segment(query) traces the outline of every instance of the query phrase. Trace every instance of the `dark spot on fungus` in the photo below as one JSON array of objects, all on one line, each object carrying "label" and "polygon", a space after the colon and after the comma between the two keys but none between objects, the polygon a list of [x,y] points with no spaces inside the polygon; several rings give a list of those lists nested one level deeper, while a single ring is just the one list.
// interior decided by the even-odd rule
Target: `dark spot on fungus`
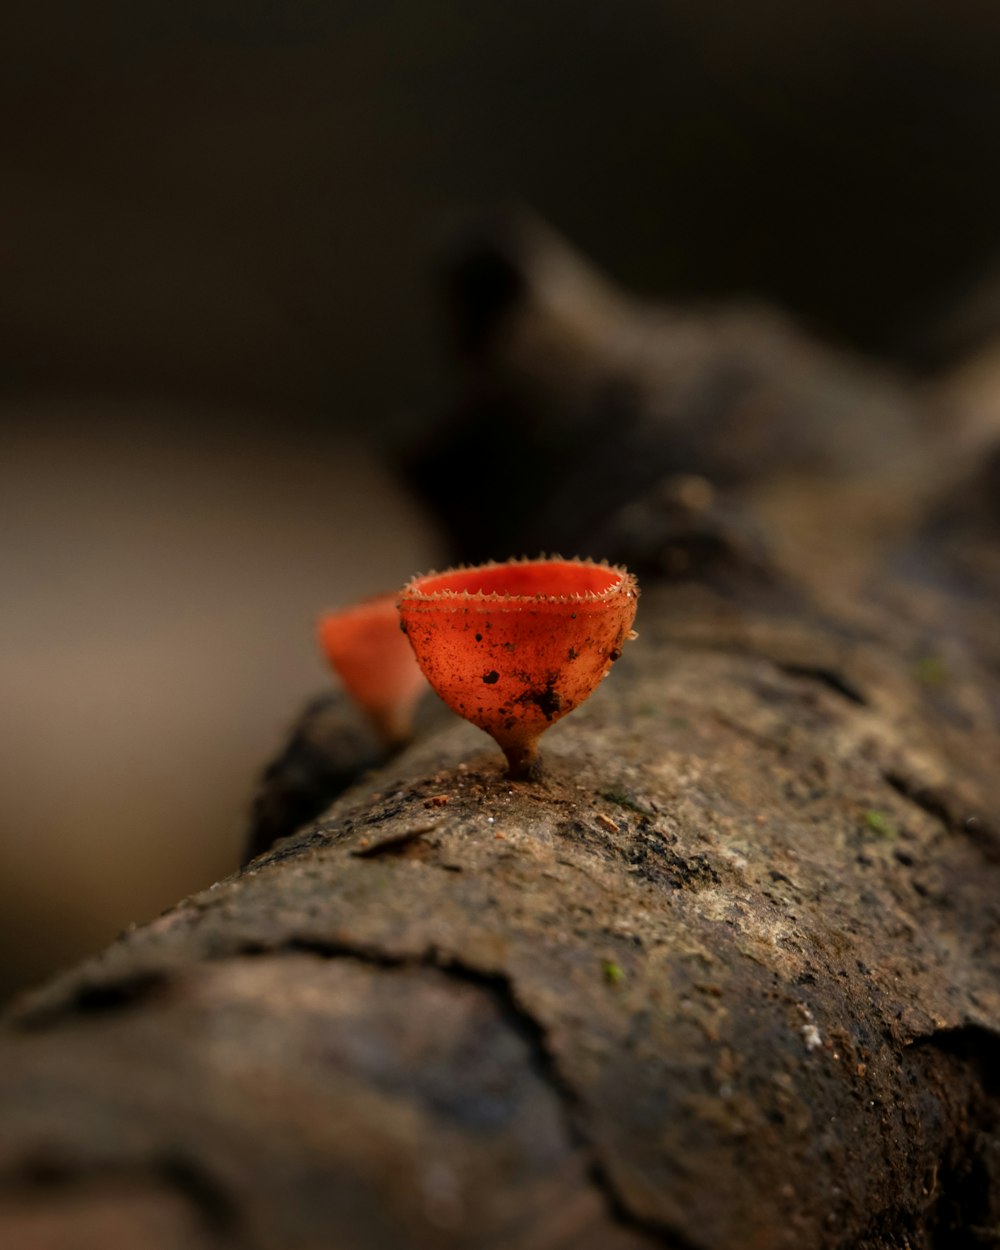
[{"label": "dark spot on fungus", "polygon": [[475,635],[475,639],[477,643],[482,641],[482,634],[477,632]]},{"label": "dark spot on fungus", "polygon": [[554,682],[550,681],[543,689],[528,690],[516,700],[523,705],[534,704],[550,722],[561,710],[563,705],[562,696],[554,689]]},{"label": "dark spot on fungus", "polygon": [[567,654],[567,659],[572,660],[577,659],[577,653],[574,647],[569,647]]},{"label": "dark spot on fungus", "polygon": [[616,647],[611,650],[609,654],[609,659],[613,662],[617,661],[621,656],[622,653],[620,649]]},{"label": "dark spot on fungus", "polygon": [[499,674],[495,669],[489,673],[484,675],[482,679],[485,684],[491,685],[496,683],[499,679]]}]

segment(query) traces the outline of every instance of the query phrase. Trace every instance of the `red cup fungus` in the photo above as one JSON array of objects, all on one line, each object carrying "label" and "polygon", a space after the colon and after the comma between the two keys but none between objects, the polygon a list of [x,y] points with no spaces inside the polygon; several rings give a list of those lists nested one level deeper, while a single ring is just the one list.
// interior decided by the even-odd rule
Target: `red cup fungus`
[{"label": "red cup fungus", "polygon": [[512,779],[537,776],[537,740],[547,727],[579,705],[594,691],[631,636],[638,592],[635,580],[625,569],[587,561],[542,558],[457,569],[415,577],[403,590],[399,601],[400,619],[427,680],[451,709],[492,735],[505,754]]},{"label": "red cup fungus", "polygon": [[380,737],[389,747],[401,744],[412,736],[412,723],[416,705],[426,688],[426,681],[415,661],[413,651],[400,631],[400,621],[396,603],[397,595],[393,593],[370,598],[345,609],[326,613],[317,621],[317,636],[326,657],[349,693],[371,720]]}]

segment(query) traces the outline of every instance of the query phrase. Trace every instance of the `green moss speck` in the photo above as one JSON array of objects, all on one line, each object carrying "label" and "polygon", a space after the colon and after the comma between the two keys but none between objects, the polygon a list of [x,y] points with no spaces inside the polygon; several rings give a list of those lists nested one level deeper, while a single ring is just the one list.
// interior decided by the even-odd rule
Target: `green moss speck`
[{"label": "green moss speck", "polygon": [[943,660],[937,656],[925,656],[918,660],[914,666],[914,676],[920,684],[928,686],[941,686],[948,680],[948,670]]},{"label": "green moss speck", "polygon": [[601,965],[603,977],[607,983],[616,985],[622,982],[625,976],[624,971],[620,965],[611,960],[603,960]]},{"label": "green moss speck", "polygon": [[877,809],[868,809],[865,814],[865,823],[868,829],[879,837],[888,840],[898,837],[898,828],[895,822],[885,813]]}]

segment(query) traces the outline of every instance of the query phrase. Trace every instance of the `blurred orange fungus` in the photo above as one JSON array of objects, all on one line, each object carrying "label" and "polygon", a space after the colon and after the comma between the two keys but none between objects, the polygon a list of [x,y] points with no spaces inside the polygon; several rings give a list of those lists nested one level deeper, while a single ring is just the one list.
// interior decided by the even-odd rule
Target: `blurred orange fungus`
[{"label": "blurred orange fungus", "polygon": [[346,609],[325,613],[317,622],[317,635],[326,657],[349,693],[368,716],[386,745],[398,745],[410,739],[416,705],[426,688],[426,682],[414,658],[413,652],[400,628],[400,619],[394,593],[366,599]]}]

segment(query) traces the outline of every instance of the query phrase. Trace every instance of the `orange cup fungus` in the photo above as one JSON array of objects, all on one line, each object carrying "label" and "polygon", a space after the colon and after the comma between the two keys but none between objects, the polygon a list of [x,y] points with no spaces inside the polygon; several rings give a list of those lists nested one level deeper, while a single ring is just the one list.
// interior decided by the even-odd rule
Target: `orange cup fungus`
[{"label": "orange cup fungus", "polygon": [[585,701],[605,676],[630,636],[639,592],[634,578],[624,569],[584,560],[541,559],[488,564],[416,577],[403,589],[399,603],[400,617],[420,666],[433,688],[451,709],[492,735],[507,757],[511,778],[537,776],[537,740],[547,727]]},{"label": "orange cup fungus", "polygon": [[412,736],[412,724],[416,705],[426,688],[426,681],[415,661],[413,651],[401,633],[395,593],[370,598],[345,609],[326,613],[317,621],[317,636],[326,657],[350,695],[369,717],[380,737],[389,746],[401,745]]}]

